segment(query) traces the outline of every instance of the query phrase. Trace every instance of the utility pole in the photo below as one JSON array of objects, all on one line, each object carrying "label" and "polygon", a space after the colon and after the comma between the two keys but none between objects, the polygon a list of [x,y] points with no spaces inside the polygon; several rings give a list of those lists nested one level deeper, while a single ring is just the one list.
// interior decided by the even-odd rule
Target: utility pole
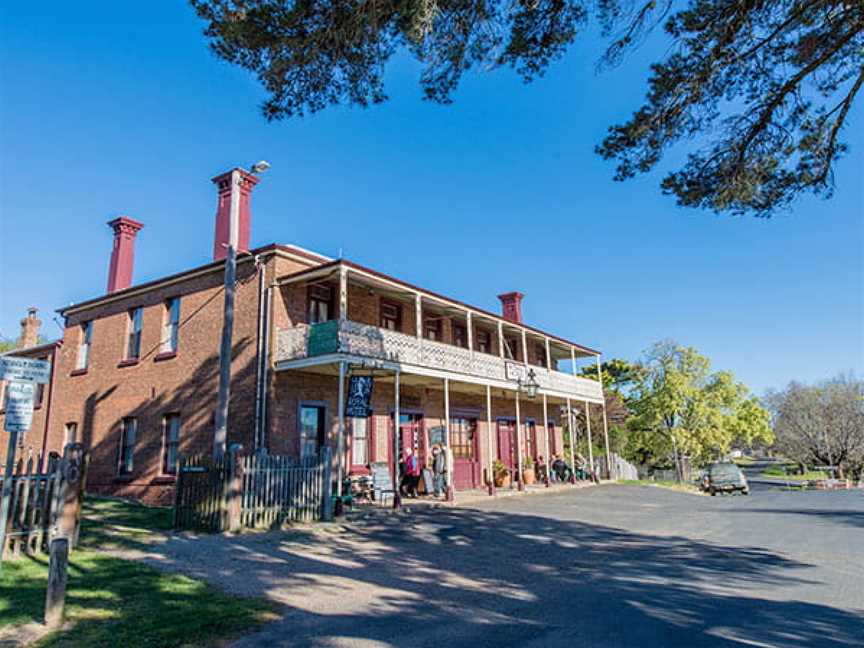
[{"label": "utility pole", "polygon": [[[219,361],[219,380],[217,404],[215,415],[215,425],[213,454],[216,459],[220,458],[225,454],[227,447],[227,429],[230,395],[231,365],[236,279],[237,250],[239,233],[241,172],[238,168],[231,171],[230,181],[231,185],[228,248],[225,262],[224,285],[224,312]],[[265,160],[252,165],[251,172],[256,174],[266,171],[270,165]]]}]

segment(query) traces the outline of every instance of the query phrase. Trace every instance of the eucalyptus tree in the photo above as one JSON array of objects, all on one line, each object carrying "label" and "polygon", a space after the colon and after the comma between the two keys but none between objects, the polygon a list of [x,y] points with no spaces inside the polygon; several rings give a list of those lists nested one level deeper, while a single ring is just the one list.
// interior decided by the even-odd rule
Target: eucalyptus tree
[{"label": "eucalyptus tree", "polygon": [[616,64],[654,29],[661,26],[668,44],[666,57],[652,65],[645,102],[625,123],[612,126],[596,152],[617,164],[615,178],[621,181],[654,169],[673,145],[684,143],[690,154],[681,167],[668,172],[661,184],[663,191],[676,196],[679,204],[735,214],[750,213],[766,217],[805,191],[828,197],[832,192],[834,163],[847,149],[840,135],[864,81],[864,2],[855,0],[189,0],[206,24],[205,34],[218,57],[254,72],[268,93],[262,112],[269,120],[298,116],[336,104],[363,106],[387,100],[384,82],[386,64],[399,51],[419,61],[422,96],[433,102],[450,103],[463,76],[470,71],[510,67],[528,83],[544,74],[592,20],[608,40],[598,58],[599,65]]},{"label": "eucalyptus tree", "polygon": [[678,476],[682,477],[682,456],[687,456],[699,462],[717,458],[730,450],[733,443],[752,444],[756,442],[770,443],[773,438],[768,413],[746,387],[726,371],[712,372],[710,360],[690,347],[683,347],[670,339],[656,343],[647,350],[642,361],[639,382],[634,392],[633,410],[635,414],[630,423],[633,434],[633,443],[647,456],[661,457],[672,454]]}]

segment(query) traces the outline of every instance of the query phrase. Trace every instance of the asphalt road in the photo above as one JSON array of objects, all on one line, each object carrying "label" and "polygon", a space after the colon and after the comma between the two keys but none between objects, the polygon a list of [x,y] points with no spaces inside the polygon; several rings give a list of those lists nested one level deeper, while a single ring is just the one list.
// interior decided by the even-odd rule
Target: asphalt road
[{"label": "asphalt road", "polygon": [[196,558],[177,560],[187,571],[238,592],[268,596],[282,605],[282,619],[235,643],[236,647],[267,646],[532,646],[652,647],[777,646],[791,647],[864,646],[864,492],[789,492],[761,490],[748,496],[705,497],[639,486],[605,486],[571,492],[496,499],[467,509],[426,509],[360,524],[341,533],[319,534],[315,543],[278,534],[200,541],[187,545]]}]

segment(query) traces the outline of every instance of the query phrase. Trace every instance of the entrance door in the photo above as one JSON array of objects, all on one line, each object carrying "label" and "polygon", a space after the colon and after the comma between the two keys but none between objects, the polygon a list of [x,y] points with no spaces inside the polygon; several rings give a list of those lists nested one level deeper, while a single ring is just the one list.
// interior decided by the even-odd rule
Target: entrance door
[{"label": "entrance door", "polygon": [[517,463],[516,424],[514,420],[510,420],[498,419],[497,424],[498,458],[510,471],[514,473]]},{"label": "entrance door", "polygon": [[[400,413],[400,417],[399,434],[398,438],[399,444],[397,461],[401,463],[404,458],[405,450],[409,447],[413,449],[415,455],[422,460],[425,455],[425,442],[423,432],[423,418],[422,414],[416,413]],[[391,417],[391,431],[392,429],[392,415]]]},{"label": "entrance door", "polygon": [[524,437],[523,459],[529,457],[536,461],[538,454],[537,431],[535,421],[529,419],[524,422]]},{"label": "entrance door", "polygon": [[478,487],[480,478],[479,454],[477,444],[477,418],[456,417],[450,419],[450,432],[449,441],[454,461],[454,488],[458,490],[474,489]]}]

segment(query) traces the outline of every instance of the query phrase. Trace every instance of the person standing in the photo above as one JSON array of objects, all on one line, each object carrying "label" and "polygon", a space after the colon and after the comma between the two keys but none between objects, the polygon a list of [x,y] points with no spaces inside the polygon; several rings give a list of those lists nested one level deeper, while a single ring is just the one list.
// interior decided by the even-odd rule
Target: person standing
[{"label": "person standing", "polygon": [[435,497],[440,497],[446,486],[446,474],[447,466],[446,455],[439,445],[435,444],[432,449],[432,463],[433,473],[434,493]]},{"label": "person standing", "polygon": [[409,448],[406,452],[404,463],[404,475],[400,489],[403,495],[413,498],[418,497],[418,488],[421,472],[419,460],[414,453],[413,449]]}]

